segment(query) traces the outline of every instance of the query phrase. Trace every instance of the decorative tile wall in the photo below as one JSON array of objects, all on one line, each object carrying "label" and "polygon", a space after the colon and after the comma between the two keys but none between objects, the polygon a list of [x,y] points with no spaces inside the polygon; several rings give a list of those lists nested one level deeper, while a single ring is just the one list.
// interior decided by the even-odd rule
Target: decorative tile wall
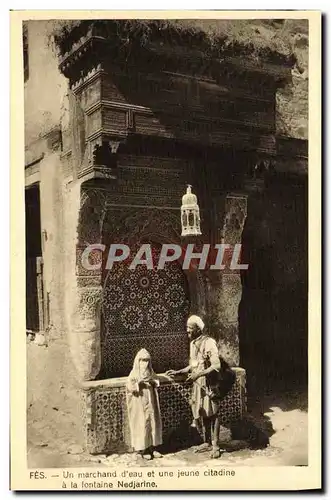
[{"label": "decorative tile wall", "polygon": [[[83,416],[85,421],[86,437],[86,450],[93,454],[118,452],[130,448],[130,437],[127,414],[125,388],[125,378],[121,379],[114,379],[114,386],[111,380],[107,381],[107,385],[94,385],[89,387],[88,382],[82,392],[85,409]],[[163,427],[164,441],[170,432],[185,427],[189,428],[192,418],[189,404],[190,392],[190,386],[183,383],[175,383],[161,382],[159,393]],[[235,368],[237,377],[235,386],[221,404],[220,411],[221,422],[223,426],[242,417],[246,409],[245,382],[245,371],[241,368]]]}]

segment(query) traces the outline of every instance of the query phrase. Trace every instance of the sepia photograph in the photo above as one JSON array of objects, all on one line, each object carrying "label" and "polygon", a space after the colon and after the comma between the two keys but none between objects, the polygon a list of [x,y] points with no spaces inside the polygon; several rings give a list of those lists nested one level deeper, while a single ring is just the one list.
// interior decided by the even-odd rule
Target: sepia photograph
[{"label": "sepia photograph", "polygon": [[[311,466],[308,445],[309,354],[308,249],[309,222],[308,201],[311,167],[309,152],[309,110],[311,22],[306,12],[278,15],[223,16],[212,12],[184,17],[145,18],[137,12],[128,18],[88,14],[92,17],[46,17],[21,16],[22,96],[24,92],[24,170],[25,272],[20,278],[26,289],[20,306],[27,331],[18,333],[25,360],[24,379],[25,461],[32,487],[42,488],[36,471],[53,469],[60,489],[101,490],[119,489],[154,490],[162,478],[169,482],[200,479],[202,490],[216,477],[219,485],[247,467],[292,467],[299,471]],[[315,330],[318,345],[321,331]]]}]

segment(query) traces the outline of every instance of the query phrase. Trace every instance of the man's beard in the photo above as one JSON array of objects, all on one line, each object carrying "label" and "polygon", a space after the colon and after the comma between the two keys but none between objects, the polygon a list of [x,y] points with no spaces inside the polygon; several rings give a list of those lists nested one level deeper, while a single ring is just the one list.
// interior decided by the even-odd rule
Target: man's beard
[{"label": "man's beard", "polygon": [[189,338],[190,341],[192,341],[198,338],[202,333],[203,332],[197,329],[190,333]]}]

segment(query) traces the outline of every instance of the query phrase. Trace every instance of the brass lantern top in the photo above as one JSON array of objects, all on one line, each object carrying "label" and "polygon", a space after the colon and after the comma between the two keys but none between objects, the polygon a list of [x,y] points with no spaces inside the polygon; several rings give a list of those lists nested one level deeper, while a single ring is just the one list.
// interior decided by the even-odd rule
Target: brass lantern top
[{"label": "brass lantern top", "polygon": [[191,185],[187,185],[187,190],[185,194],[183,195],[182,200],[182,205],[184,208],[188,207],[186,208],[196,207],[197,205],[197,197],[194,193],[193,194],[191,189],[192,187]]},{"label": "brass lantern top", "polygon": [[185,193],[182,198],[181,214],[182,236],[196,236],[201,235],[200,224],[200,218],[199,207],[197,201],[197,195],[193,194],[191,189],[192,187],[191,185],[187,185],[187,189]]}]

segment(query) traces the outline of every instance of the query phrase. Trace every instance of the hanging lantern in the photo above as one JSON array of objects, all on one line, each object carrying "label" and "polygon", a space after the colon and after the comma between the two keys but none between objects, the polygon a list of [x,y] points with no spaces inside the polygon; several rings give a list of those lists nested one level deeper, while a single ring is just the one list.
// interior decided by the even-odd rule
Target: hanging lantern
[{"label": "hanging lantern", "polygon": [[192,186],[188,184],[186,193],[182,198],[181,214],[182,232],[181,236],[194,236],[201,235],[200,224],[200,218],[199,207],[197,203],[197,199],[196,195],[192,193],[191,188]]}]

